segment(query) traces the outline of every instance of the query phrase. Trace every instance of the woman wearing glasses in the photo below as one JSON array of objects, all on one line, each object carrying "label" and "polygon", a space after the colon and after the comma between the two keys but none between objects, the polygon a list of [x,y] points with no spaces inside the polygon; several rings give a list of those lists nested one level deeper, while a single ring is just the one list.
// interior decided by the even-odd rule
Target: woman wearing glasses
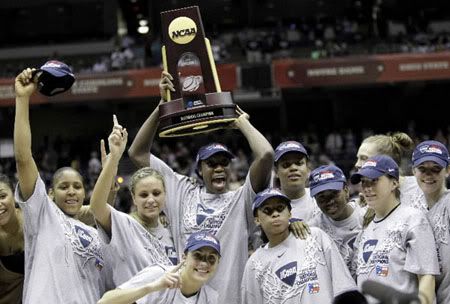
[{"label": "woman wearing glasses", "polygon": [[311,233],[305,240],[296,238],[289,232],[289,222],[291,206],[289,198],[277,189],[267,189],[262,192],[258,193],[253,204],[253,210],[256,224],[260,226],[269,240],[268,244],[258,249],[249,259],[245,268],[241,292],[242,299],[244,304],[265,303],[269,304],[284,303],[333,303],[333,298],[346,292],[356,292],[356,286],[336,246],[326,233],[317,228],[311,228]]},{"label": "woman wearing glasses", "polygon": [[206,232],[198,232],[193,234],[189,237],[185,247],[181,263],[176,266],[152,265],[144,269],[135,276],[114,290],[107,292],[97,304],[106,304],[110,303],[119,304],[126,304],[135,302],[139,304],[164,304],[181,303],[214,304],[218,303],[217,292],[209,286],[205,285],[215,274],[220,258],[220,243],[214,236]]}]

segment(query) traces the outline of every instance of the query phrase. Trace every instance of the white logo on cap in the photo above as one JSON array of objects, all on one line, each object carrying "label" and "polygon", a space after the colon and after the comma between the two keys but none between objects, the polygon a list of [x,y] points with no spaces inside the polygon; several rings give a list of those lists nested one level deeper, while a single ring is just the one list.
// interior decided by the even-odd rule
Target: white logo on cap
[{"label": "white logo on cap", "polygon": [[333,172],[329,171],[322,171],[324,172],[320,172],[313,177],[314,181],[317,182],[321,181],[335,178],[335,176]]},{"label": "white logo on cap", "polygon": [[394,172],[396,170],[392,168],[389,168],[388,171],[390,172]]},{"label": "white logo on cap", "polygon": [[293,142],[288,142],[284,144],[279,148],[283,149],[294,148],[298,148],[300,147],[297,143]]},{"label": "white logo on cap", "polygon": [[227,150],[223,145],[219,144],[214,144],[212,145],[208,147],[207,146],[207,150],[220,149]]},{"label": "white logo on cap", "polygon": [[51,62],[47,62],[43,67],[47,67],[60,68],[62,65],[59,63],[55,61],[49,61]]},{"label": "white logo on cap", "polygon": [[431,145],[425,145],[419,149],[421,153],[434,153],[442,155],[443,153],[439,146]]},{"label": "white logo on cap", "polygon": [[362,168],[369,167],[375,167],[377,166],[377,162],[373,160],[370,160],[366,162],[362,165]]},{"label": "white logo on cap", "polygon": [[195,236],[195,238],[197,241],[208,241],[214,244],[218,244],[217,240],[214,238],[208,235],[199,235]]}]

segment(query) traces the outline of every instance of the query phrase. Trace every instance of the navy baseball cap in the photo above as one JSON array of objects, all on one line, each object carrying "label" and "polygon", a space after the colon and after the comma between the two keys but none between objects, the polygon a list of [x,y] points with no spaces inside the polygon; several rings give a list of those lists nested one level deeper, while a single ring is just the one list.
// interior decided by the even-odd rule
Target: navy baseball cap
[{"label": "navy baseball cap", "polygon": [[310,193],[311,197],[315,196],[319,193],[326,190],[342,190],[347,181],[345,176],[342,170],[336,166],[332,165],[325,165],[317,168],[312,171],[309,176]]},{"label": "navy baseball cap", "polygon": [[399,168],[396,162],[390,157],[386,155],[376,155],[376,156],[369,158],[356,173],[353,174],[350,179],[353,184],[358,184],[363,176],[371,179],[375,179],[381,177],[379,176],[388,175],[394,177],[395,179],[399,179]]},{"label": "navy baseball cap", "polygon": [[440,166],[444,168],[448,166],[450,161],[449,154],[448,150],[446,146],[440,142],[432,140],[428,140],[430,141],[425,141],[418,144],[415,148],[413,152],[412,157],[413,166],[415,167],[421,164],[426,161],[432,161],[436,163]]},{"label": "navy baseball cap", "polygon": [[225,145],[218,143],[213,143],[207,145],[200,148],[197,154],[196,159],[197,167],[199,163],[199,162],[208,158],[218,153],[223,153],[228,157],[231,159],[235,157],[234,156],[231,152]]},{"label": "navy baseball cap", "polygon": [[288,205],[289,211],[291,208],[291,203],[290,205],[291,200],[284,194],[279,190],[274,188],[268,188],[258,193],[257,194],[253,202],[252,208],[253,214],[260,207],[262,206],[265,201],[271,198],[279,198],[285,203]]},{"label": "navy baseball cap", "polygon": [[187,241],[184,251],[188,251],[188,252],[196,250],[203,247],[208,247],[212,248],[217,251],[220,257],[220,242],[215,236],[208,232],[202,231],[199,232],[196,232],[190,235]]},{"label": "navy baseball cap", "polygon": [[75,81],[75,77],[72,71],[68,65],[62,62],[55,60],[48,61],[37,70],[33,72],[38,75],[38,80],[37,84],[39,92],[47,96],[51,96],[62,93],[70,89]]},{"label": "navy baseball cap", "polygon": [[274,162],[278,162],[279,159],[285,154],[291,152],[297,152],[303,154],[308,158],[309,158],[308,154],[304,146],[300,143],[296,141],[286,141],[281,143],[280,143],[275,150],[275,153]]}]

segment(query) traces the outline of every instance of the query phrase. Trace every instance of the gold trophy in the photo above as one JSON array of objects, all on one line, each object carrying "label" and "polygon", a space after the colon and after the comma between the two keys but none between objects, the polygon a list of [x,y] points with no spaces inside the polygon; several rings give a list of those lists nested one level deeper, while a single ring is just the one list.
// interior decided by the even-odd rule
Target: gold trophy
[{"label": "gold trophy", "polygon": [[159,129],[159,137],[173,137],[191,135],[207,132],[223,128],[228,125],[238,117],[235,111],[236,105],[233,103],[230,92],[222,92],[209,40],[205,38],[203,26],[198,6],[194,6],[173,10],[161,12],[162,26],[162,57],[164,70],[173,76],[175,92],[167,91],[168,101],[159,105]]}]

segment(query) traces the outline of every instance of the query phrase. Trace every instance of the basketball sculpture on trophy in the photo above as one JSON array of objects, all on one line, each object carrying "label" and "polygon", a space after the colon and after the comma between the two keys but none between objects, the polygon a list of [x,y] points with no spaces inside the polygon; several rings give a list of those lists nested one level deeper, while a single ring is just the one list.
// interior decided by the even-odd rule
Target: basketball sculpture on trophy
[{"label": "basketball sculpture on trophy", "polygon": [[175,92],[167,91],[168,101],[159,105],[159,137],[172,137],[192,135],[220,129],[228,125],[237,118],[236,107],[232,100],[230,92],[222,92],[209,40],[205,36],[198,6],[184,8],[162,12],[162,36],[163,42],[162,55],[164,70],[172,75]]}]

